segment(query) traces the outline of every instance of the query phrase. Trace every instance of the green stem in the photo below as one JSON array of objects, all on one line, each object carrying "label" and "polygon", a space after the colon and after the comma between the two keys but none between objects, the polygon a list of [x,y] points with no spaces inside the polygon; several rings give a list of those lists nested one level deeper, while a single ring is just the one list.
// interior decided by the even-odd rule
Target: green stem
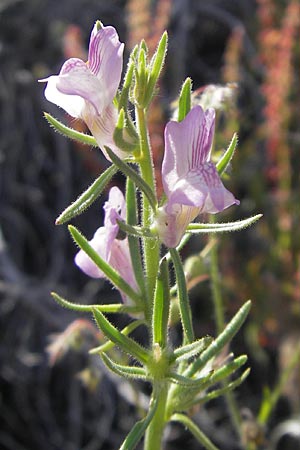
[{"label": "green stem", "polygon": [[[218,247],[217,243],[213,243],[210,254],[211,258],[210,269],[210,273],[212,296],[214,308],[216,326],[217,336],[221,333],[225,327],[224,305],[220,285],[220,281],[218,263]],[[238,405],[237,404],[233,392],[227,392],[225,396],[228,408],[231,418],[232,422],[239,437],[241,437],[241,417]],[[214,220],[212,216],[211,221]],[[213,237],[210,239],[214,239]]]},{"label": "green stem", "polygon": [[165,413],[166,411],[167,395],[168,391],[167,384],[163,384],[159,383],[159,384],[153,386],[152,398],[151,401],[153,402],[157,402],[157,408],[155,412],[154,416],[147,430],[145,435],[144,450],[161,450],[162,448],[163,433],[166,423],[166,417]]},{"label": "green stem", "polygon": [[[156,190],[154,172],[152,157],[146,123],[145,112],[143,108],[136,107],[136,116],[137,124],[140,140],[140,161],[139,159],[141,174],[143,179],[151,189],[156,197]],[[149,319],[151,316],[151,309],[159,263],[159,244],[157,240],[149,238],[143,240],[144,250],[144,256],[148,297],[149,311]],[[150,205],[147,197],[143,193],[143,210],[142,221],[144,227],[149,227],[152,221],[153,211]]]},{"label": "green stem", "polygon": [[206,450],[219,450],[210,440],[197,426],[189,417],[184,414],[175,413],[171,418],[172,421],[176,421],[182,423],[194,436],[202,445]]}]

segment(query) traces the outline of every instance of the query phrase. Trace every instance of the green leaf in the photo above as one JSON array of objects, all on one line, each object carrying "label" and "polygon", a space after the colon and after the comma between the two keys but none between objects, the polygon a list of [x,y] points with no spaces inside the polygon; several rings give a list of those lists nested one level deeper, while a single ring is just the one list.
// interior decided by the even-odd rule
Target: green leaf
[{"label": "green leaf", "polygon": [[154,236],[150,229],[148,228],[136,226],[132,226],[125,222],[121,221],[117,221],[120,229],[126,233],[129,236],[145,238],[152,238],[152,240]]},{"label": "green leaf", "polygon": [[226,151],[222,157],[218,162],[216,165],[217,170],[220,176],[225,170],[230,163],[234,155],[238,141],[238,137],[236,132],[234,134],[230,143]]},{"label": "green leaf", "polygon": [[[143,268],[142,257],[141,258],[142,253],[140,245],[140,241],[136,237],[136,236],[129,233],[128,236],[128,241],[132,264],[136,280],[142,294],[142,299],[145,304],[146,302],[145,289],[145,280]],[[128,226],[133,227],[137,224],[138,220],[137,202],[136,193],[136,189],[135,185],[130,178],[127,178],[126,183],[126,221]],[[122,225],[119,229],[123,230]]]},{"label": "green leaf", "polygon": [[243,229],[253,224],[261,218],[263,214],[259,214],[245,219],[232,222],[218,223],[191,223],[187,228],[187,233],[197,234],[206,233],[217,233],[234,231],[238,231]]},{"label": "green leaf", "polygon": [[160,40],[156,51],[151,60],[150,65],[150,72],[147,87],[146,96],[144,104],[144,108],[148,106],[154,94],[155,86],[157,82],[163,67],[166,55],[168,42],[168,36],[166,30],[162,36]]},{"label": "green leaf", "polygon": [[105,148],[111,160],[125,176],[130,178],[135,185],[145,194],[154,212],[157,206],[154,194],[148,184],[140,177],[136,171],[123,161],[114,153],[111,150],[111,149],[105,146]]},{"label": "green leaf", "polygon": [[90,146],[97,147],[98,147],[97,141],[96,141],[94,137],[84,133],[79,132],[69,127],[68,127],[52,116],[48,113],[44,113],[44,115],[49,124],[57,131],[67,137],[71,139]]},{"label": "green leaf", "polygon": [[132,379],[147,380],[146,372],[143,368],[139,367],[126,366],[115,362],[104,353],[101,353],[100,355],[104,363],[107,367],[109,369],[114,373],[119,376],[126,378]]},{"label": "green leaf", "polygon": [[249,313],[251,306],[251,301],[249,300],[244,304],[232,319],[227,325],[223,331],[201,354],[197,360],[188,368],[184,375],[187,376],[191,376],[201,369],[205,366],[207,362],[220,353],[227,343],[230,342],[239,330],[246,319]]},{"label": "green leaf", "polygon": [[76,216],[82,213],[90,206],[94,203],[101,194],[106,186],[113,176],[117,171],[117,168],[113,165],[112,165],[107,169],[94,181],[90,187],[79,196],[77,200],[64,210],[56,220],[56,225],[60,225],[67,222]]},{"label": "green leaf", "polygon": [[119,273],[114,270],[107,262],[103,260],[100,256],[92,247],[84,236],[73,226],[69,224],[68,228],[74,240],[77,244],[91,259],[96,265],[105,275],[112,283],[114,286],[125,294],[138,304],[142,303],[141,302],[140,295],[121,277]]},{"label": "green leaf", "polygon": [[247,355],[243,355],[238,357],[232,361],[228,364],[214,371],[213,375],[210,378],[207,382],[204,387],[208,387],[214,384],[223,380],[231,375],[247,362]]},{"label": "green leaf", "polygon": [[185,82],[183,83],[179,97],[178,108],[178,122],[182,121],[186,116],[189,112],[191,108],[191,96],[192,82],[191,78],[186,78]]},{"label": "green leaf", "polygon": [[175,271],[178,290],[178,296],[180,312],[182,324],[184,335],[184,341],[187,341],[188,344],[194,341],[194,334],[192,322],[192,318],[189,301],[188,294],[183,266],[178,252],[176,249],[169,249],[170,253],[173,263]]},{"label": "green leaf", "polygon": [[154,401],[151,405],[150,403],[149,411],[146,417],[142,420],[137,422],[131,430],[124,441],[119,450],[134,450],[141,439],[153,418],[157,408],[158,400]]},{"label": "green leaf", "polygon": [[171,416],[170,420],[173,421],[179,422],[183,424],[185,428],[189,429],[189,430],[201,445],[207,450],[219,450],[209,439],[198,427],[189,417],[184,414],[182,414],[176,413]]},{"label": "green leaf", "polygon": [[205,394],[205,396],[195,400],[191,405],[192,406],[197,405],[195,404],[201,405],[205,403],[222,395],[225,395],[240,386],[248,376],[250,372],[250,368],[247,368],[239,378],[229,383],[225,386],[221,388],[217,389],[216,389]]},{"label": "green leaf", "polygon": [[192,379],[176,373],[171,372],[168,377],[169,380],[174,383],[187,388],[195,390],[198,390],[205,387],[213,373],[213,371],[212,370],[209,374],[203,377]]},{"label": "green leaf", "polygon": [[131,306],[125,305],[121,303],[120,304],[96,305],[77,304],[69,301],[60,296],[56,293],[52,291],[51,295],[55,301],[63,307],[71,310],[83,312],[93,312],[93,308],[98,308],[101,312],[110,313],[125,313],[132,314],[136,313],[141,312],[141,308],[135,306]]},{"label": "green leaf", "polygon": [[178,348],[174,350],[174,352],[172,356],[172,361],[175,360],[178,362],[189,359],[199,354],[206,349],[213,339],[213,338],[208,336],[203,338],[202,338],[190,344],[185,345]]},{"label": "green leaf", "polygon": [[111,324],[99,310],[98,308],[94,308],[93,313],[96,321],[100,330],[113,342],[123,350],[123,351],[137,359],[137,360],[143,364],[146,364],[149,358],[148,352],[140,345],[135,341],[127,336],[124,335]]},{"label": "green leaf", "polygon": [[[121,334],[126,335],[126,336],[129,334],[141,325],[145,325],[145,321],[141,319],[139,319],[133,321],[126,326],[121,330]],[[109,340],[110,341],[107,341],[103,344],[90,350],[89,351],[90,354],[96,354],[109,351],[110,350],[115,347],[115,344]],[[97,308],[100,310],[102,309]]]},{"label": "green leaf", "polygon": [[152,324],[153,336],[153,344],[158,343],[161,348],[165,348],[167,344],[168,324],[170,309],[169,281],[168,264],[165,258],[163,258],[160,264],[159,271],[157,278],[154,297],[153,312]]}]

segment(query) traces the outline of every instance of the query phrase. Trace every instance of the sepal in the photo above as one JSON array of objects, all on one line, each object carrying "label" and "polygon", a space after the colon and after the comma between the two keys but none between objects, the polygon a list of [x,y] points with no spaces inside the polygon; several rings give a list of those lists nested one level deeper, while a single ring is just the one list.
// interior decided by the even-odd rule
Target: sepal
[{"label": "sepal", "polygon": [[133,153],[137,149],[139,144],[137,132],[133,137],[132,129],[130,127],[131,137],[129,134],[129,130],[127,126],[127,117],[125,117],[125,113],[123,107],[119,112],[117,123],[114,131],[113,136],[114,141],[118,148],[125,152],[129,153]]}]

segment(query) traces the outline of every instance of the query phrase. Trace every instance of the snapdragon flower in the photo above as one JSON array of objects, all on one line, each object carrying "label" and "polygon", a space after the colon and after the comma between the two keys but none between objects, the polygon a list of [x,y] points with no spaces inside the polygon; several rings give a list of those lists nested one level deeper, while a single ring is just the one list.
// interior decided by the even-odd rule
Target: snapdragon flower
[{"label": "snapdragon flower", "polygon": [[171,121],[165,127],[165,152],[162,167],[162,176],[164,191],[168,201],[158,210],[153,227],[157,232],[163,243],[168,247],[172,248],[178,245],[188,225],[201,213],[218,213],[233,204],[239,204],[232,194],[225,188],[218,174],[216,167],[210,160],[210,153],[214,134],[215,112],[212,108],[205,111],[199,106],[195,106],[181,122]]},{"label": "snapdragon flower", "polygon": [[[97,229],[92,239],[88,242],[101,257],[105,261],[113,267],[130,286],[136,291],[138,291],[131,260],[127,237],[124,239],[117,239],[119,229],[118,220],[124,220],[126,215],[125,200],[121,191],[116,187],[111,187],[108,201],[105,203],[104,208],[105,213],[104,226]],[[75,263],[84,273],[93,278],[105,278],[104,274],[89,257],[83,250],[80,250],[75,257]],[[124,295],[121,293],[124,300],[126,300]]]},{"label": "snapdragon flower", "polygon": [[113,100],[117,92],[120,82],[122,70],[124,44],[120,42],[116,30],[111,26],[104,27],[97,21],[90,35],[88,58],[87,63],[77,58],[70,58],[63,65],[58,75],[54,75],[40,81],[47,82],[45,97],[51,102],[61,107],[73,117],[82,119],[86,124],[95,138],[99,146],[107,158],[105,146],[110,147],[119,157],[124,157],[125,153],[120,150],[114,142],[113,135],[118,116],[117,109],[113,104]]}]

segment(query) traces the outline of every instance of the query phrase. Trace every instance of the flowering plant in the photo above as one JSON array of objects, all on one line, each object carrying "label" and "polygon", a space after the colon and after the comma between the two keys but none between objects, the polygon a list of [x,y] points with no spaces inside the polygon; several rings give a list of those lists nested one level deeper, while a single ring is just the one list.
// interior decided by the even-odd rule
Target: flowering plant
[{"label": "flowering plant", "polygon": [[[238,371],[246,362],[247,356],[229,357],[221,362],[218,357],[245,321],[250,308],[250,302],[246,302],[226,326],[221,313],[222,306],[215,303],[218,320],[218,333],[216,337],[195,337],[186,276],[180,254],[181,249],[193,234],[216,233],[243,229],[259,219],[260,214],[237,222],[217,223],[192,223],[196,217],[205,213],[215,214],[239,202],[224,186],[221,177],[232,158],[237,142],[236,134],[216,166],[211,159],[215,122],[215,112],[212,108],[204,109],[199,105],[191,106],[191,82],[189,78],[184,82],[179,97],[177,117],[165,126],[165,152],[162,167],[164,194],[161,200],[157,198],[151,148],[147,127],[147,111],[154,94],[167,51],[167,33],[163,34],[156,51],[150,60],[145,42],[134,48],[130,56],[122,88],[120,84],[122,67],[123,47],[114,28],[96,22],[91,34],[88,63],[73,58],[65,62],[59,74],[42,80],[47,83],[45,94],[48,100],[60,106],[75,118],[82,118],[91,132],[91,136],[80,133],[66,126],[48,114],[46,118],[58,131],[71,138],[100,148],[111,164],[80,197],[57,218],[56,224],[63,224],[82,212],[102,194],[107,184],[119,169],[126,177],[126,199],[117,187],[112,187],[104,207],[105,213],[104,225],[98,229],[90,242],[73,226],[69,224],[69,231],[80,249],[75,258],[76,265],[90,277],[105,278],[121,293],[120,301],[114,304],[80,305],[70,302],[53,292],[53,297],[63,306],[79,311],[91,312],[106,341],[90,352],[100,356],[107,368],[125,379],[143,380],[151,384],[152,392],[148,410],[127,435],[120,449],[134,449],[144,435],[144,450],[157,450],[163,446],[163,432],[168,422],[175,421],[182,423],[206,449],[217,449],[190,418],[193,408],[221,395],[227,396],[235,425],[240,424],[240,416],[230,392],[248,376],[249,368],[239,375]],[[182,328],[182,343],[177,348],[172,344],[169,331],[175,322],[170,317],[177,307]],[[126,313],[132,320],[122,332],[106,317],[106,313]],[[149,339],[146,347],[129,335],[135,328],[145,326]],[[129,358],[127,364],[116,359],[116,353],[110,352],[117,345]],[[176,280],[174,286],[170,286],[170,271],[174,268]],[[129,104],[135,107],[135,119],[131,118]],[[212,258],[212,284],[216,269]]]}]

